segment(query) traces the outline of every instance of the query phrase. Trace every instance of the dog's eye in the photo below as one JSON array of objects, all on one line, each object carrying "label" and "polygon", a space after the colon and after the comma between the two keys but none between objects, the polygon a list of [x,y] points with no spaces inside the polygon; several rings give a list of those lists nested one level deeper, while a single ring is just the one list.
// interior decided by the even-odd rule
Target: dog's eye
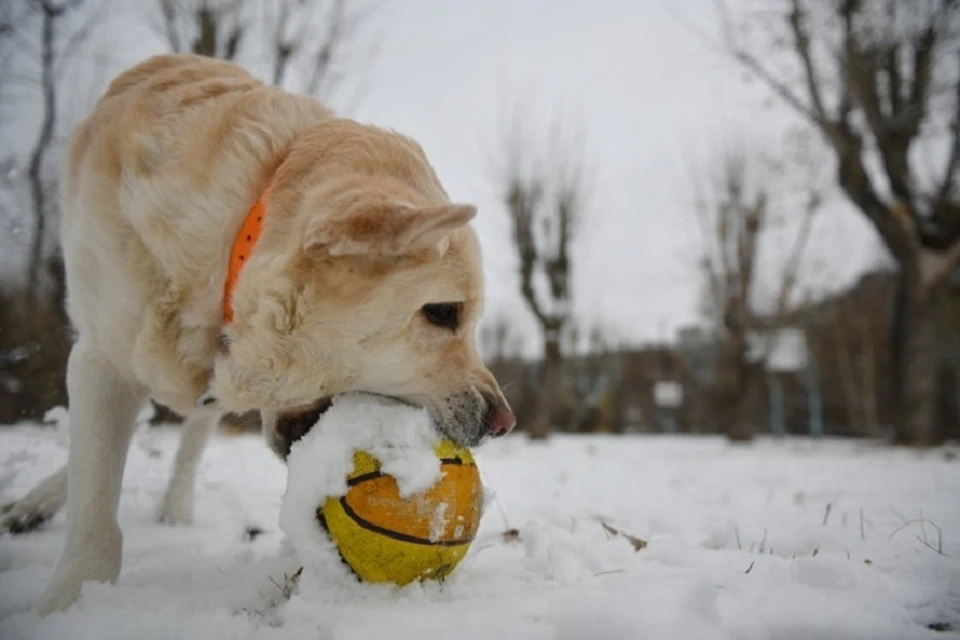
[{"label": "dog's eye", "polygon": [[454,303],[433,303],[422,306],[422,312],[427,321],[431,324],[435,326],[452,330],[456,330],[459,326],[460,320],[460,311],[461,305]]}]

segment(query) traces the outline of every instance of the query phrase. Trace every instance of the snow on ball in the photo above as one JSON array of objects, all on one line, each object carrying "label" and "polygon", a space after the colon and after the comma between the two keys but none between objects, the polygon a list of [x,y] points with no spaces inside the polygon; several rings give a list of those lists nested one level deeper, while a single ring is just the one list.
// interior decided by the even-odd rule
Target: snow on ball
[{"label": "snow on ball", "polygon": [[280,523],[302,563],[325,562],[332,548],[360,579],[369,582],[388,582],[404,585],[419,579],[442,579],[451,573],[466,554],[478,530],[483,508],[483,489],[476,463],[469,451],[438,437],[427,411],[378,396],[353,394],[337,397],[312,430],[292,447],[288,460],[288,480]]}]

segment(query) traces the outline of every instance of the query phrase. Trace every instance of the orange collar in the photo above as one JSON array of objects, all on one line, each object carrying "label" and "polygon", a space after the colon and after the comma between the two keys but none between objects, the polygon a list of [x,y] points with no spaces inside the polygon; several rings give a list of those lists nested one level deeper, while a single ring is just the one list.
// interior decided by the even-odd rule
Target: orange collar
[{"label": "orange collar", "polygon": [[232,294],[240,273],[253,251],[262,231],[262,221],[265,214],[265,199],[269,189],[269,185],[260,195],[248,213],[235,239],[231,253],[224,288],[224,294],[223,315],[225,324],[229,324],[233,319]]}]

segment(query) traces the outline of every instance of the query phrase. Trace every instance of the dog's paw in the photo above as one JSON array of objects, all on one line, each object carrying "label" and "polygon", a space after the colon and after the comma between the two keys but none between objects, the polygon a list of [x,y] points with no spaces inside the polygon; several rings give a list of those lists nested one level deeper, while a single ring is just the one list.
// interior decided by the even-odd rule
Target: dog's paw
[{"label": "dog's paw", "polygon": [[67,581],[59,581],[51,584],[41,599],[35,610],[38,615],[42,617],[66,609],[76,601],[80,594],[82,586],[82,582],[78,580],[69,580]]},{"label": "dog's paw", "polygon": [[27,499],[23,499],[0,506],[0,532],[16,535],[33,531],[39,528],[56,514],[58,507]]},{"label": "dog's paw", "polygon": [[115,584],[121,571],[123,534],[116,522],[108,523],[101,520],[72,522],[67,534],[67,539],[53,576],[36,609],[37,613],[42,616],[68,608],[80,595],[83,584],[87,582]]},{"label": "dog's paw", "polygon": [[19,500],[3,505],[0,509],[0,533],[20,534],[35,530],[55,516],[66,503],[67,495],[67,484],[66,469],[62,468],[46,478]]},{"label": "dog's paw", "polygon": [[184,491],[176,490],[176,487],[172,487],[167,492],[163,500],[157,513],[157,520],[161,523],[173,526],[188,525],[193,523],[193,514],[194,510],[193,497]]}]

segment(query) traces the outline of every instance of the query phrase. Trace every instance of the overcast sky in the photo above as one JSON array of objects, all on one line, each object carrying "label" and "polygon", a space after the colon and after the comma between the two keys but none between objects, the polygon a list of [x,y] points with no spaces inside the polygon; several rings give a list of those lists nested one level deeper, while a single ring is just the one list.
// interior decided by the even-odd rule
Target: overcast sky
[{"label": "overcast sky", "polygon": [[[696,270],[697,240],[690,212],[689,167],[725,138],[740,134],[775,151],[779,132],[792,121],[785,110],[765,107],[758,88],[744,85],[741,73],[679,22],[673,10],[702,25],[711,25],[712,0],[505,0],[387,0],[376,17],[376,28],[383,34],[372,66],[363,73],[365,87],[357,103],[346,94],[333,106],[350,107],[350,116],[403,131],[421,142],[453,199],[480,205],[476,226],[485,250],[490,315],[508,311],[520,331],[533,327],[519,297],[507,217],[495,190],[493,165],[498,149],[498,126],[506,106],[524,105],[535,125],[562,116],[584,128],[588,162],[597,176],[581,239],[576,248],[575,310],[587,324],[602,323],[630,341],[672,338],[677,326],[696,320],[697,275]],[[814,286],[840,287],[880,255],[872,231],[843,204],[825,213],[818,222],[813,250],[827,267]],[[123,28],[109,57],[129,60],[160,51],[161,42]]]},{"label": "overcast sky", "polygon": [[[498,201],[489,164],[498,148],[498,124],[505,105],[528,104],[535,122],[552,118],[555,110],[583,123],[591,162],[599,176],[578,253],[575,309],[588,320],[610,324],[631,341],[673,337],[676,326],[696,320],[696,241],[689,211],[688,167],[734,131],[776,150],[778,132],[792,120],[786,111],[763,106],[762,94],[741,82],[741,74],[691,33],[668,7],[682,7],[683,16],[707,26],[714,3],[709,0],[630,0],[490,0],[483,2],[412,0],[388,4],[380,18],[387,30],[361,102],[353,112],[355,117],[395,127],[421,141],[453,198],[476,202],[481,208],[476,224],[487,255],[489,305],[493,313],[519,302],[506,213]],[[874,233],[842,204],[827,210],[818,222],[814,252],[828,268],[819,278],[825,287],[838,287],[879,257]]]}]

